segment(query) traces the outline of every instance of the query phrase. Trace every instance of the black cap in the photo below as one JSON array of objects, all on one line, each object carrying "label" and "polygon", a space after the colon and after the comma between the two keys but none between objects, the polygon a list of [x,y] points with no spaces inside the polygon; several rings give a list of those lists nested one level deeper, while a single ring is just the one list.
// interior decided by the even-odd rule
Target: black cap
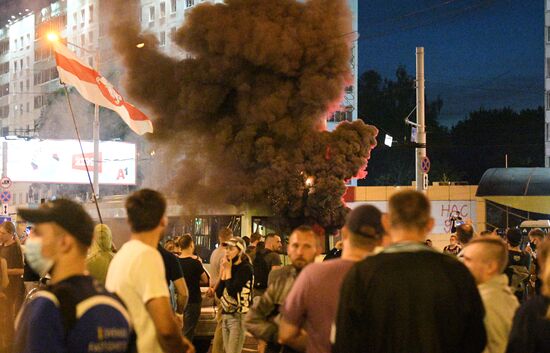
[{"label": "black cap", "polygon": [[384,230],[381,221],[382,214],[379,209],[371,205],[362,205],[353,209],[348,215],[346,221],[346,227],[353,233],[360,236],[376,239],[381,239],[384,233]]},{"label": "black cap", "polygon": [[94,222],[90,216],[81,205],[73,201],[66,199],[59,199],[47,202],[42,204],[39,208],[33,209],[18,209],[18,214],[25,220],[34,223],[42,223],[53,222],[62,227],[76,239],[81,243],[87,246],[91,245],[93,237]]}]

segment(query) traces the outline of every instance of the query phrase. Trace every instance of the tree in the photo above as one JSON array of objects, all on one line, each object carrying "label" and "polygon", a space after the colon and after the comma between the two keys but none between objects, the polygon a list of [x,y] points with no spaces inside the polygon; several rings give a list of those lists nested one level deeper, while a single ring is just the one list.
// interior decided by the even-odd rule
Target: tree
[{"label": "tree", "polygon": [[[372,153],[368,169],[369,174],[367,178],[359,181],[359,185],[409,185],[414,178],[415,168],[415,152],[410,140],[411,128],[403,122],[409,114],[414,117],[414,108],[416,104],[415,78],[407,73],[405,67],[401,66],[396,71],[395,80],[383,79],[380,74],[372,70],[364,73],[359,79],[359,116],[366,122],[375,126],[379,129],[378,146]],[[428,102],[426,109],[426,124],[429,141],[440,143],[449,139],[449,133],[447,129],[439,124],[437,120],[443,104],[442,99],[438,98],[434,101]],[[440,164],[436,166],[432,162],[433,168],[431,175],[437,179],[444,175],[457,176],[457,171],[447,164]],[[437,160],[447,157],[437,150],[432,151],[428,144],[428,155]],[[392,136],[396,142],[391,148],[384,145],[385,134]]]},{"label": "tree", "polygon": [[[444,103],[439,97],[433,101],[426,100],[427,154],[431,160],[430,181],[466,181],[471,184],[477,184],[486,170],[495,167],[504,167],[507,155],[509,167],[535,167],[544,165],[544,109],[540,107],[517,112],[509,108],[487,110],[482,108],[469,114],[467,118],[449,129],[439,124],[438,119]],[[404,67],[399,67],[396,71],[395,80],[384,79],[375,71],[368,71],[361,75],[359,82],[359,115],[364,121],[377,127],[380,131],[378,138],[378,145],[373,151],[369,162],[367,179],[359,180],[359,185],[409,185],[415,178],[415,149],[410,143],[411,128],[405,124],[404,120],[416,105],[414,78],[407,73]],[[396,142],[391,148],[383,145],[385,133],[391,135]]]}]

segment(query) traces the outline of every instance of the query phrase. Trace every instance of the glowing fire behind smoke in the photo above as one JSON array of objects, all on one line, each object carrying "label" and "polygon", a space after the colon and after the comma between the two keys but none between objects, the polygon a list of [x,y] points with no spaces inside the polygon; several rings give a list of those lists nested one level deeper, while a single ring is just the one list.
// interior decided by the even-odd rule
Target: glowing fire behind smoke
[{"label": "glowing fire behind smoke", "polygon": [[[183,158],[177,162],[178,172],[173,185],[180,198],[186,205],[227,203],[236,205],[263,206],[292,224],[306,222],[317,223],[325,227],[337,227],[342,225],[347,210],[341,199],[345,191],[344,181],[356,175],[364,167],[376,142],[377,129],[360,121],[341,124],[333,133],[321,130],[328,110],[338,103],[344,88],[350,82],[351,20],[346,0],[311,0],[304,3],[293,0],[227,0],[222,4],[203,3],[188,11],[184,24],[177,32],[173,40],[193,57],[180,61],[160,53],[154,36],[141,33],[135,10],[136,1],[112,1],[112,14],[130,13],[131,19],[113,18],[111,32],[116,50],[122,55],[126,69],[126,87],[132,98],[147,106],[154,113],[156,131],[153,138],[156,142],[172,146]],[[304,174],[310,176],[313,186],[304,181]]]}]

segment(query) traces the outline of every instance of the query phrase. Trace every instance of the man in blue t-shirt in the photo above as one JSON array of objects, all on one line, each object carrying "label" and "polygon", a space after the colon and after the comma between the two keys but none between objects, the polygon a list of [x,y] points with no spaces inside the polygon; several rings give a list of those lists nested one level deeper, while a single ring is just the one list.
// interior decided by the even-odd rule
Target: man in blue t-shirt
[{"label": "man in blue t-shirt", "polygon": [[93,220],[79,204],[69,200],[59,199],[42,205],[39,209],[18,209],[19,215],[24,219],[34,224],[31,234],[26,243],[25,253],[27,261],[31,268],[41,276],[49,273],[51,277],[50,285],[44,290],[38,292],[24,307],[16,320],[16,335],[14,351],[22,353],[31,352],[79,353],[90,352],[107,352],[118,353],[130,351],[135,343],[135,339],[127,311],[119,298],[108,292],[91,277],[85,274],[86,269],[85,258],[93,237]]}]

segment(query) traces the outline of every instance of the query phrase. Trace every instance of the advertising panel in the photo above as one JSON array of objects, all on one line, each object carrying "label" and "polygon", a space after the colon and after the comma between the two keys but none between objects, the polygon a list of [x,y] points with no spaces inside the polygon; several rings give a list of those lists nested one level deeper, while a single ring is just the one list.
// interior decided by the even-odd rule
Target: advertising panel
[{"label": "advertising panel", "polygon": [[[467,219],[471,219],[475,225],[477,220],[476,211],[476,205],[475,201],[463,200],[453,200],[451,201],[431,201],[431,215],[434,219],[435,223],[431,233],[440,234],[450,233],[452,223],[450,220],[451,213],[458,214],[465,220]],[[361,201],[359,202],[348,202],[347,206],[353,209],[358,206],[364,204],[370,204],[378,208],[383,212],[387,212],[387,201],[373,201],[371,202]]]},{"label": "advertising panel", "polygon": [[[59,183],[76,184],[85,184],[89,182],[86,170],[86,162],[91,178],[93,174],[93,141],[83,141],[84,158],[77,140],[8,140],[7,145],[7,175],[15,182]],[[100,143],[99,150],[99,183],[109,185],[134,185],[136,181],[136,153],[135,144],[122,142],[105,141]]]}]

